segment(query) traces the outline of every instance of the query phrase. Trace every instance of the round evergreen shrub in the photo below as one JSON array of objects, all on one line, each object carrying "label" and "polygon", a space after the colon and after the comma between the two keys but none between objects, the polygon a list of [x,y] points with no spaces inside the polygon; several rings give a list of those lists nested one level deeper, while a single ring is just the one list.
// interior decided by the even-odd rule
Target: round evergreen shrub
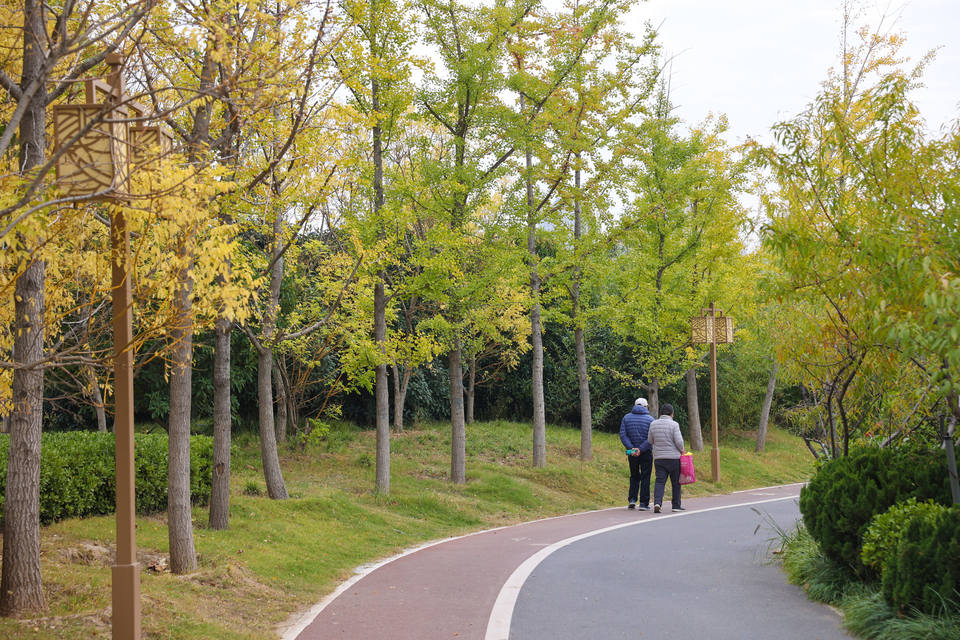
[{"label": "round evergreen shrub", "polygon": [[884,598],[902,613],[909,613],[915,610],[925,614],[938,615],[945,609],[945,600],[960,604],[960,505],[953,505],[932,522],[924,518],[915,518],[910,522],[899,550],[891,559],[883,576],[882,587]]},{"label": "round evergreen shrub", "polygon": [[905,502],[896,504],[885,512],[874,517],[864,536],[861,552],[861,559],[864,565],[884,574],[890,560],[898,551],[909,524],[916,518],[923,518],[932,522],[948,508],[932,501],[918,503],[915,498],[910,498]]},{"label": "round evergreen shrub", "polygon": [[799,505],[806,527],[828,558],[850,567],[859,574],[872,572],[861,560],[862,541],[871,520],[891,507],[912,497],[919,501],[931,500],[942,505],[950,505],[951,497],[944,451],[905,447],[897,449],[864,448],[852,450],[849,456],[827,461],[801,491]]}]

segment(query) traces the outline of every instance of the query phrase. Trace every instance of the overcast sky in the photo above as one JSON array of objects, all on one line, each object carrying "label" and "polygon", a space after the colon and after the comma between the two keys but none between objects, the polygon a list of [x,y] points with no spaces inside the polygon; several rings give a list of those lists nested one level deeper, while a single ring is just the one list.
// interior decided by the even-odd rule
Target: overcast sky
[{"label": "overcast sky", "polygon": [[[748,135],[764,144],[773,142],[770,126],[797,114],[813,101],[829,68],[835,64],[840,48],[842,0],[651,0],[640,3],[625,20],[629,30],[640,37],[645,20],[659,27],[660,41],[666,53],[675,56],[672,67],[672,96],[678,115],[691,125],[703,120],[709,112],[726,114],[730,122],[729,143],[739,143]],[[923,78],[927,87],[912,95],[929,127],[935,129],[957,118],[960,99],[960,48],[957,32],[960,27],[960,0],[914,0],[904,3],[868,2],[859,23],[875,27],[884,13],[899,17],[894,28],[904,33],[908,41],[902,51],[916,63],[927,50],[943,45]]]}]

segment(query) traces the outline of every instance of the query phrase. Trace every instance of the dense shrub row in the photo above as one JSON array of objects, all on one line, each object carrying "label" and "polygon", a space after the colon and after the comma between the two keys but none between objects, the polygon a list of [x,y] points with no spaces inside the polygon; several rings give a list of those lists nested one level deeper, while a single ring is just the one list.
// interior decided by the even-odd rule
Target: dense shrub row
[{"label": "dense shrub row", "polygon": [[[43,433],[41,445],[40,484],[40,521],[45,524],[68,518],[108,514],[115,510],[115,440],[113,434],[94,432]],[[143,514],[166,510],[167,494],[168,444],[167,434],[136,434],[135,441],[136,511]],[[213,444],[211,437],[193,436],[191,440],[191,499],[196,504],[208,504],[210,493]],[[5,497],[9,436],[0,434],[0,518]]]},{"label": "dense shrub row", "polygon": [[864,536],[873,518],[898,503],[913,497],[919,502],[930,500],[946,506],[952,503],[944,451],[908,448],[890,449],[865,448],[851,451],[849,456],[832,460],[824,464],[801,492],[799,505],[806,527],[828,558],[852,568],[859,574],[873,573],[861,560],[861,547]]},{"label": "dense shrub row", "polygon": [[801,492],[800,507],[805,526],[825,556],[834,562],[850,567],[864,578],[881,574],[883,599],[899,613],[937,616],[960,605],[960,506],[952,504],[945,454],[943,450],[869,448],[852,451],[850,456],[825,463]]},{"label": "dense shrub row", "polygon": [[939,615],[947,606],[943,599],[952,600],[954,606],[960,603],[960,505],[955,505],[941,513],[932,523],[929,518],[917,517],[911,521],[897,553],[891,558],[883,575],[883,594],[886,601],[902,612],[918,611],[925,614]]}]

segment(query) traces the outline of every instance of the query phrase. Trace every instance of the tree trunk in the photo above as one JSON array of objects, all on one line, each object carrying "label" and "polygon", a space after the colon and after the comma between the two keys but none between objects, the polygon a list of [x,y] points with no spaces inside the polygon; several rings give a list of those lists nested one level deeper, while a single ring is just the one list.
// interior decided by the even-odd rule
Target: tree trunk
[{"label": "tree trunk", "polygon": [[473,424],[474,420],[475,381],[476,379],[476,357],[472,355],[469,359],[468,364],[468,383],[466,397],[466,411],[465,420],[466,424]]},{"label": "tree trunk", "polygon": [[[578,263],[574,268],[573,284],[571,288],[572,308],[571,317],[575,327],[574,333],[575,341],[580,402],[581,426],[581,436],[580,457],[582,461],[592,460],[592,410],[584,336],[584,332],[578,321],[580,298],[580,282],[582,273]],[[581,218],[582,212],[580,198],[580,188],[581,172],[579,166],[580,154],[576,153],[577,167],[575,171],[574,237],[575,241],[575,249],[578,253],[581,236]]]},{"label": "tree trunk", "polygon": [[582,461],[588,461],[592,459],[592,409],[583,329],[578,327],[574,330],[576,347],[581,419],[581,434],[580,457]]},{"label": "tree trunk", "polygon": [[778,369],[778,363],[774,360],[762,409],[758,433],[755,450],[757,452],[764,452],[769,416],[775,388]]},{"label": "tree trunk", "polygon": [[276,411],[275,426],[274,424],[276,440],[278,443],[287,441],[288,427],[289,423],[288,406],[288,399],[286,390],[280,370],[280,365],[277,359],[273,358],[273,364],[272,383],[274,388]]},{"label": "tree trunk", "polygon": [[[9,419],[10,432],[5,493],[2,566],[0,580],[0,616],[18,616],[23,612],[44,610],[46,606],[40,567],[39,510],[39,485],[42,423],[43,371],[24,366],[41,360],[44,353],[45,263],[32,262],[15,282],[14,295],[13,360],[16,366],[13,375],[11,400],[13,409]],[[47,38],[45,5],[37,0],[23,0],[23,63],[21,87],[26,88],[39,80],[39,89],[28,100],[20,125],[20,171],[25,174],[45,162],[47,90],[44,80]]]},{"label": "tree trunk", "polygon": [[531,310],[532,374],[533,430],[533,466],[537,468],[546,467],[545,416],[545,405],[543,383],[543,349],[541,319],[541,311],[539,299],[540,291],[540,282],[536,249],[537,229],[534,207],[532,175],[532,153],[529,146],[526,151],[526,182],[528,214],[528,249],[531,296],[533,303]]},{"label": "tree trunk", "polygon": [[393,415],[393,430],[397,433],[402,433],[403,429],[403,406],[401,402],[401,393],[400,395],[401,382],[399,374],[399,367],[395,361],[391,366],[393,375],[394,398]]},{"label": "tree trunk", "polygon": [[836,459],[841,457],[840,449],[837,443],[837,432],[835,419],[832,406],[832,394],[828,394],[827,399],[827,412],[831,453],[832,458]]},{"label": "tree trunk", "polygon": [[[390,490],[390,435],[389,412],[389,392],[387,372],[387,366],[384,361],[376,366],[376,467],[375,490],[380,493],[388,494]],[[374,285],[374,334],[381,358],[385,358],[386,340],[386,303],[383,280],[381,279]]]},{"label": "tree trunk", "polygon": [[[395,361],[391,366],[393,369],[393,429],[394,433],[403,433],[403,398],[400,394],[400,368]],[[406,370],[404,370],[404,382],[406,382]]]},{"label": "tree trunk", "polygon": [[648,401],[650,413],[656,418],[659,417],[660,410],[659,397],[659,378],[654,377],[648,387]]},{"label": "tree trunk", "polygon": [[[406,361],[403,366],[403,375],[401,383],[398,373],[398,364],[393,364],[395,394],[394,401],[394,430],[399,433],[403,431],[403,414],[408,385],[415,369]],[[406,337],[413,339],[413,320],[418,298],[414,295],[410,300],[408,305],[401,305],[404,313],[406,330]]]},{"label": "tree trunk", "polygon": [[226,530],[229,525],[229,514],[232,410],[231,403],[231,339],[232,323],[221,314],[217,319],[215,329],[214,362],[214,432],[213,467],[210,504],[209,523],[211,530]]},{"label": "tree trunk", "polygon": [[96,412],[98,428],[99,433],[107,433],[107,421],[105,408],[102,395],[96,375],[90,367],[84,367],[84,374],[90,387],[88,393]]},{"label": "tree trunk", "polygon": [[691,447],[692,451],[702,452],[704,447],[699,410],[696,371],[695,367],[690,367],[685,374],[686,380],[689,428]]},{"label": "tree trunk", "polygon": [[[295,432],[299,425],[300,415],[294,399],[295,399],[294,392],[288,375],[286,369],[286,358],[279,359],[274,358],[274,374],[282,387],[282,401],[286,417],[285,422],[286,428],[283,430],[278,429],[278,439],[283,433],[283,441],[286,442],[292,429]],[[279,420],[279,408],[278,410],[278,422]]]},{"label": "tree trunk", "polygon": [[168,533],[171,571],[177,575],[194,571],[197,565],[192,526],[192,506],[190,492],[190,445],[192,386],[192,338],[193,328],[192,309],[193,281],[190,275],[192,260],[182,269],[179,279],[177,310],[171,335],[173,345],[171,353],[169,434],[168,443]]},{"label": "tree trunk", "polygon": [[454,348],[448,353],[450,386],[451,408],[451,481],[456,484],[465,484],[466,480],[465,469],[465,440],[466,442],[463,392],[463,388],[460,339],[456,337]]},{"label": "tree trunk", "polygon": [[393,370],[394,394],[394,421],[393,428],[396,433],[403,433],[403,415],[406,395],[409,381],[411,377],[411,367],[404,366],[402,381],[399,375],[399,368],[395,362],[392,366]]},{"label": "tree trunk", "polygon": [[[375,370],[376,400],[376,440],[377,444],[375,490],[380,493],[390,493],[390,446],[389,393],[386,357],[386,306],[385,287],[386,273],[381,270],[377,275],[378,279],[374,289],[374,335],[381,360]],[[380,109],[380,94],[379,77],[375,72],[371,79],[371,106],[375,118],[372,130],[374,176],[373,183],[374,198],[373,207],[373,214],[379,225],[378,236],[382,240],[385,234],[381,217],[384,203],[383,173],[382,129],[379,123]],[[371,24],[370,43],[371,54],[375,56],[379,54],[377,21]],[[371,15],[377,17],[379,12],[374,1],[371,7]]]},{"label": "tree trunk", "polygon": [[4,510],[2,573],[0,580],[0,615],[13,617],[29,611],[42,611],[47,607],[41,579],[39,509],[43,383],[42,369],[24,368],[43,359],[44,339],[44,296],[45,264],[33,261],[16,280],[14,302],[15,314],[13,351],[18,368],[14,369],[12,390],[13,410],[10,416],[11,430],[9,445]]},{"label": "tree trunk", "polygon": [[258,391],[261,452],[264,476],[269,497],[273,499],[285,499],[289,498],[285,485],[280,466],[275,435],[272,380],[272,372],[273,356],[272,349],[265,347],[258,351]]},{"label": "tree trunk", "polygon": [[261,450],[264,476],[269,497],[273,499],[289,499],[282,474],[278,456],[274,418],[272,377],[273,361],[273,348],[272,343],[276,329],[276,324],[279,313],[281,284],[284,270],[284,261],[282,255],[282,213],[276,210],[272,232],[272,250],[273,264],[270,274],[270,285],[269,296],[263,318],[263,343],[258,348],[258,395]]}]

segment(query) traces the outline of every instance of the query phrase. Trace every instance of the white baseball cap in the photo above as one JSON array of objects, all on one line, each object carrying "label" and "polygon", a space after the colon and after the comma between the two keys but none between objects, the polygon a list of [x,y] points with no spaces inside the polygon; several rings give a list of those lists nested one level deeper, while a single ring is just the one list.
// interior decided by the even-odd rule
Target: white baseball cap
[{"label": "white baseball cap", "polygon": [[637,398],[634,405],[638,405],[646,407],[648,406],[648,403],[646,399],[641,397],[642,398]]}]

